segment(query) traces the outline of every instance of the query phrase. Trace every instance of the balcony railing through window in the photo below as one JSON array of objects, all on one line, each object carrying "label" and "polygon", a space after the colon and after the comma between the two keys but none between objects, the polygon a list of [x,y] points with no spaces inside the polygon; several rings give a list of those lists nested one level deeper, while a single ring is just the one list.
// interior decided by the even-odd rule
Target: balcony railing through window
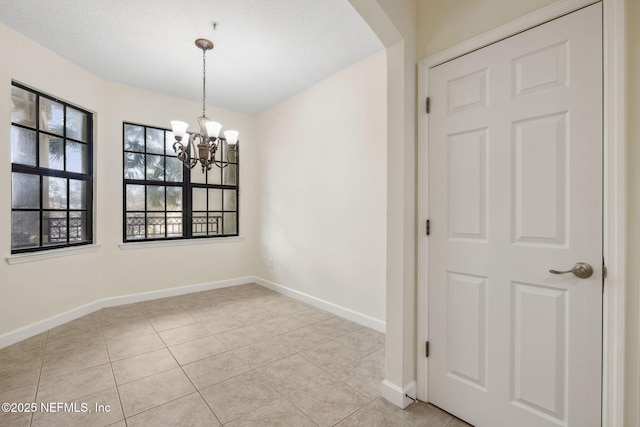
[{"label": "balcony railing through window", "polygon": [[[127,238],[131,240],[162,238],[166,236],[172,236],[181,237],[183,234],[183,221],[182,217],[160,216],[152,217],[154,216],[146,217],[142,214],[138,216],[131,215],[127,217],[126,230]],[[192,218],[192,232],[193,236],[205,236],[218,235],[222,233],[221,220],[222,222],[222,214],[218,213],[193,214]]]}]

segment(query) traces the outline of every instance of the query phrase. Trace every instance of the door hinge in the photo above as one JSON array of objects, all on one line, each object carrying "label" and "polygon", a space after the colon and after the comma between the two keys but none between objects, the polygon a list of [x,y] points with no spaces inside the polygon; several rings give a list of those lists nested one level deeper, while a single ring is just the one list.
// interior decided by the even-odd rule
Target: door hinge
[{"label": "door hinge", "polygon": [[425,343],[425,357],[429,357],[429,343],[427,340]]},{"label": "door hinge", "polygon": [[429,236],[430,234],[430,220],[427,219],[426,222],[426,235]]},{"label": "door hinge", "polygon": [[429,114],[430,112],[430,97],[427,97],[426,100],[426,113]]}]

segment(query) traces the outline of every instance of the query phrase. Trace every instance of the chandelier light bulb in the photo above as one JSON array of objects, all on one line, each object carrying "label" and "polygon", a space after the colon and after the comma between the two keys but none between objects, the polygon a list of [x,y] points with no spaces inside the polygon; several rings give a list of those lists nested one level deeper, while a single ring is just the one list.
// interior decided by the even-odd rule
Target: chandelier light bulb
[{"label": "chandelier light bulb", "polygon": [[218,138],[221,130],[222,126],[220,123],[212,121],[208,121],[206,124],[206,131],[209,138]]},{"label": "chandelier light bulb", "polygon": [[185,135],[188,128],[188,124],[186,122],[174,120],[170,122],[172,129],[172,131],[177,140],[181,140],[184,135]]},{"label": "chandelier light bulb", "polygon": [[224,132],[223,131],[226,140],[229,145],[232,146],[236,145],[239,133],[238,131],[232,130],[228,130]]}]

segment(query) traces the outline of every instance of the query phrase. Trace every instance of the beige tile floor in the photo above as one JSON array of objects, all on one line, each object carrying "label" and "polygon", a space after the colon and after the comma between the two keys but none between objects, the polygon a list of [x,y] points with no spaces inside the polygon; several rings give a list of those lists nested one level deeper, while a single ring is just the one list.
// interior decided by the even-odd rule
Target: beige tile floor
[{"label": "beige tile floor", "polygon": [[36,412],[0,412],[0,426],[313,426],[403,426],[460,427],[468,425],[431,405],[417,402],[403,411],[380,398],[384,359],[384,335],[259,286],[251,284],[110,308],[80,318],[0,351],[0,403],[36,403]]}]

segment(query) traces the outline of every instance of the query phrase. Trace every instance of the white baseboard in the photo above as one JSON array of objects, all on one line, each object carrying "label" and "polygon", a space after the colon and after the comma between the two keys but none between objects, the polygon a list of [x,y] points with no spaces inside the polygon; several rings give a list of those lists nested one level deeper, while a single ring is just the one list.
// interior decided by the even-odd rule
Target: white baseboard
[{"label": "white baseboard", "polygon": [[104,308],[169,297],[209,290],[246,284],[255,283],[282,294],[304,302],[385,334],[386,329],[385,322],[332,303],[277,284],[255,276],[238,278],[185,286],[165,289],[101,299],[50,317],[7,333],[0,335],[0,349],[29,338],[73,320]]},{"label": "white baseboard", "polygon": [[[403,409],[413,403],[416,395],[416,382],[412,380],[412,381],[403,387],[401,387],[385,379],[381,385],[381,394],[384,399],[397,406]],[[410,395],[413,399],[406,397]]]},{"label": "white baseboard", "polygon": [[94,301],[94,302],[84,305],[50,317],[37,322],[6,333],[0,336],[0,349],[32,337],[48,330],[96,311],[102,308],[101,301]]},{"label": "white baseboard", "polygon": [[218,281],[172,288],[134,294],[112,297],[103,299],[104,305],[101,307],[109,307],[134,303],[182,295],[209,290],[217,289],[246,284],[254,283],[254,277],[252,276],[237,278]]},{"label": "white baseboard", "polygon": [[68,322],[99,310],[103,308],[169,297],[203,291],[245,284],[254,283],[255,279],[253,276],[225,280],[158,290],[128,295],[104,298],[50,317],[37,322],[4,334],[0,336],[0,349],[34,336]]},{"label": "white baseboard", "polygon": [[309,304],[321,309],[359,324],[373,329],[382,333],[386,333],[386,323],[380,320],[344,307],[338,305],[307,294],[287,287],[267,280],[259,277],[254,277],[254,282],[269,289]]}]

